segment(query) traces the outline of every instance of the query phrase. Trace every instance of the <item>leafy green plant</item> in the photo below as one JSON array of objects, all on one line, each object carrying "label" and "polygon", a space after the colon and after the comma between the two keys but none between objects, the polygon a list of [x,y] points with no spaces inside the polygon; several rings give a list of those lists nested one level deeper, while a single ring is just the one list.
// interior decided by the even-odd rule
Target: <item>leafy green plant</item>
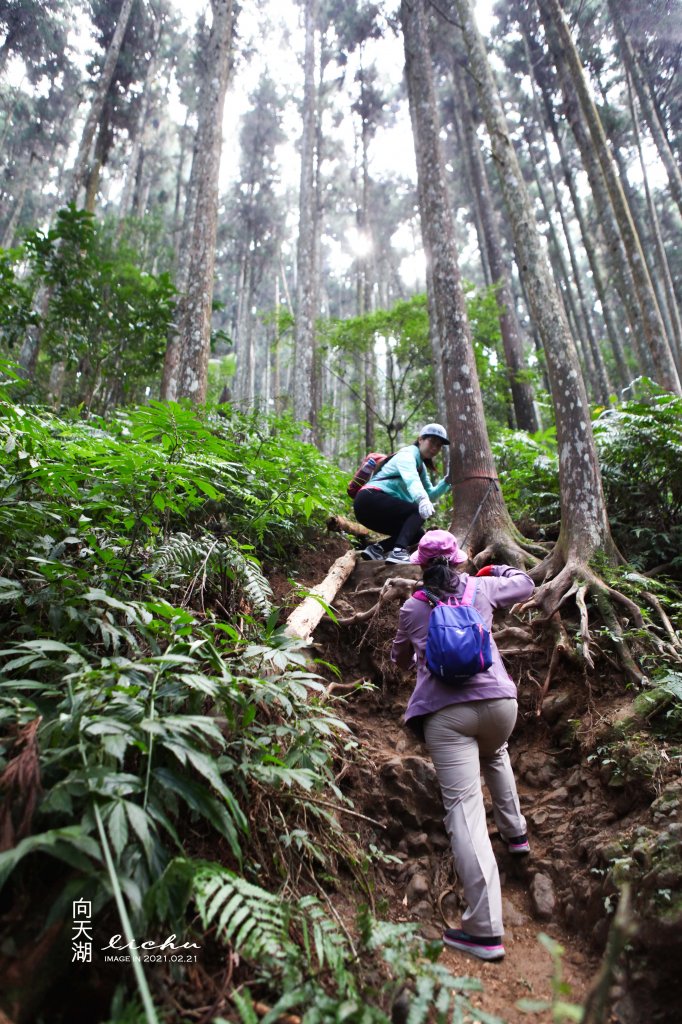
[{"label": "leafy green plant", "polygon": [[[71,206],[58,212],[54,226],[46,233],[36,229],[27,235],[21,249],[1,255],[0,266],[0,326],[8,351],[16,351],[27,329],[32,326],[41,333],[43,355],[51,366],[57,360],[64,364],[65,382],[63,396],[66,402],[83,402],[86,408],[103,411],[122,401],[140,400],[155,384],[173,314],[174,290],[168,274],[150,274],[141,268],[137,251],[130,244],[117,239],[112,228],[98,224],[91,214]],[[46,301],[38,315],[30,307],[29,296],[40,288]],[[41,398],[45,394],[47,382],[41,365],[38,375]],[[20,278],[15,268],[21,264],[29,271]]]},{"label": "leafy green plant", "polygon": [[611,528],[616,542],[632,564],[647,571],[657,567],[678,580],[682,575],[682,399],[661,390],[649,382],[641,381],[637,398],[601,413],[593,425],[599,456]]},{"label": "leafy green plant", "polygon": [[[221,939],[244,957],[259,962],[258,982],[279,993],[267,1017],[274,1021],[280,1014],[300,1008],[304,1024],[330,1024],[341,1019],[354,1024],[388,1024],[394,998],[401,993],[411,1024],[421,1024],[432,1019],[434,1008],[441,1019],[461,1020],[466,1012],[473,1013],[482,1024],[503,1024],[498,1018],[472,1007],[466,993],[481,990],[480,982],[470,978],[457,978],[436,961],[440,944],[425,945],[416,935],[416,925],[400,925],[374,919],[364,907],[359,914],[357,940],[326,909],[315,896],[306,895],[294,901],[282,899],[213,864],[199,865],[195,877],[195,896],[204,927],[215,926]],[[243,1024],[249,1024],[255,1011],[251,990],[244,990],[233,998]]]}]

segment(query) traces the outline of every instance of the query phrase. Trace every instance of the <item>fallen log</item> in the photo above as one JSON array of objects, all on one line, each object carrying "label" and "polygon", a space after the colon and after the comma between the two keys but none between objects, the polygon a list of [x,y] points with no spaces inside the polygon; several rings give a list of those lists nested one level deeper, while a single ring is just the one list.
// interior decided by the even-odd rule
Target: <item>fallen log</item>
[{"label": "fallen log", "polygon": [[341,515],[328,517],[326,524],[328,530],[332,532],[348,533],[363,539],[369,539],[372,534],[367,528],[356,522],[352,521]]},{"label": "fallen log", "polygon": [[345,553],[334,562],[328,574],[322,582],[311,589],[308,595],[294,610],[287,619],[284,630],[287,635],[304,640],[308,644],[312,643],[312,633],[322,617],[326,613],[324,607],[317,598],[329,605],[350,575],[356,563],[357,553],[351,549]]}]

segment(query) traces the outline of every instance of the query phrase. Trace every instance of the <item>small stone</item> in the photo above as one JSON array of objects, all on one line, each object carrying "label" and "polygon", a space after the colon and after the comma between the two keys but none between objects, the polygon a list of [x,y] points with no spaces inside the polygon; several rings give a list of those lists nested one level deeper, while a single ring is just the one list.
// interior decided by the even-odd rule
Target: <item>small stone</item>
[{"label": "small stone", "polygon": [[412,907],[418,903],[423,897],[427,896],[430,890],[430,884],[428,879],[424,874],[416,873],[411,878],[406,890],[406,894],[408,906]]},{"label": "small stone", "polygon": [[535,915],[538,919],[547,921],[552,919],[556,902],[556,897],[551,879],[547,874],[538,873],[534,877],[531,883],[530,891],[533,908]]},{"label": "small stone", "polygon": [[428,836],[422,832],[418,833],[414,832],[409,832],[406,837],[408,848],[411,853],[419,855],[428,854],[430,849],[429,845]]},{"label": "small stone", "polygon": [[458,927],[457,923],[461,913],[461,904],[455,892],[448,892],[440,902],[440,909],[443,916],[449,927]]},{"label": "small stone", "polygon": [[502,901],[503,920],[506,927],[521,927],[529,923],[528,917],[516,908],[516,907],[506,896]]},{"label": "small stone", "polygon": [[409,908],[412,916],[420,920],[427,921],[433,917],[433,908],[430,902],[425,900],[421,900]]},{"label": "small stone", "polygon": [[437,851],[444,851],[450,847],[450,841],[447,835],[444,831],[438,831],[434,829],[429,835],[428,838],[432,848]]}]

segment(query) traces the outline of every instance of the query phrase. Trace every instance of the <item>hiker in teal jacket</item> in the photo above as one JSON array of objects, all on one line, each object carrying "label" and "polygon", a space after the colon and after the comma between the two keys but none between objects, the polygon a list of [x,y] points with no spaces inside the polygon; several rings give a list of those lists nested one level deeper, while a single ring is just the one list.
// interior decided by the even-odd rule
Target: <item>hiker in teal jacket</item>
[{"label": "hiker in teal jacket", "polygon": [[450,486],[446,476],[435,487],[431,484],[426,467],[432,468],[432,461],[449,441],[444,427],[436,423],[429,423],[422,429],[416,442],[402,448],[392,456],[358,493],[354,502],[355,515],[359,523],[376,532],[389,535],[387,539],[377,544],[369,545],[362,553],[363,558],[397,563],[409,561],[408,548],[416,544],[423,535],[423,523],[434,514],[434,503]]}]

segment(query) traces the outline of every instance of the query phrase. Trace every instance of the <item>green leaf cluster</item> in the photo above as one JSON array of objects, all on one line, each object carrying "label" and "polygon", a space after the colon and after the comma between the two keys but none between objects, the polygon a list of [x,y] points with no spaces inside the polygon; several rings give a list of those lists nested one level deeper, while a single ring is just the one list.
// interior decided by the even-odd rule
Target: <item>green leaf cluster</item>
[{"label": "green leaf cluster", "polygon": [[87,408],[102,412],[119,403],[140,400],[155,387],[174,314],[174,290],[168,273],[152,274],[142,268],[138,251],[116,235],[113,225],[100,225],[91,214],[71,206],[58,212],[54,225],[46,233],[36,229],[28,233],[20,249],[0,253],[0,341],[5,355],[16,355],[29,328],[40,334],[41,360],[38,366],[36,389],[38,398],[44,398],[48,387],[47,374],[55,362],[63,363],[65,380],[63,398],[68,405],[83,402]]}]

